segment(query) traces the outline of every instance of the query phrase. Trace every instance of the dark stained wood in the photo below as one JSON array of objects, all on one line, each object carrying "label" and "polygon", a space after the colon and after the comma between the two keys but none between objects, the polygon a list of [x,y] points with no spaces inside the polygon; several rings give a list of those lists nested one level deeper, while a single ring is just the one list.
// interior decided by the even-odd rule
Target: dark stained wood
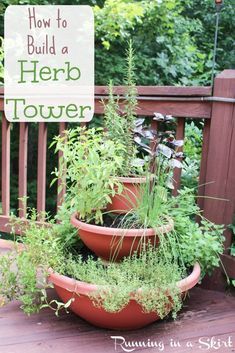
[{"label": "dark stained wood", "polygon": [[[234,295],[227,295],[223,293],[205,290],[197,288],[190,291],[190,297],[185,301],[184,308],[178,317],[176,321],[170,319],[157,322],[143,329],[134,331],[113,331],[101,329],[92,326],[72,314],[61,313],[57,318],[50,309],[45,309],[40,313],[28,317],[19,310],[19,303],[13,302],[0,309],[0,353],[24,353],[28,352],[37,353],[65,353],[69,352],[84,353],[110,353],[115,352],[114,340],[110,336],[120,336],[124,337],[126,341],[145,341],[149,340],[164,343],[164,352],[184,353],[189,352],[199,353],[205,351],[199,347],[199,339],[202,337],[210,338],[214,336],[216,340],[223,340],[227,342],[230,335],[233,344],[233,348],[221,348],[217,351],[221,353],[235,352],[235,299]],[[181,347],[173,348],[169,347],[172,340],[179,341]],[[138,348],[137,352],[157,352],[160,350],[154,349],[146,349]],[[189,340],[194,347],[190,349],[186,346]],[[120,346],[117,346],[116,352],[123,352]],[[209,352],[216,351],[212,348]],[[50,296],[54,296],[53,290]]]},{"label": "dark stained wood", "polygon": [[[173,193],[172,191],[173,196],[177,196],[178,192],[178,191],[180,188],[180,181],[182,169],[180,168],[174,168],[173,178],[173,182],[174,188]],[[183,118],[179,118],[178,120],[176,132],[176,139],[179,140],[184,140],[185,134],[185,119]],[[176,151],[181,152],[183,151],[183,148],[181,147]]]},{"label": "dark stained wood", "polygon": [[24,122],[23,121],[20,125],[19,149],[19,182],[18,180],[19,188],[19,217],[25,217],[26,215],[27,204],[27,200],[22,201],[22,198],[27,196],[27,164],[28,142],[28,124]]},{"label": "dark stained wood", "polygon": [[9,216],[1,215],[0,216],[0,230],[3,232],[10,233],[11,230],[9,224],[8,225],[9,221]]},{"label": "dark stained wood", "polygon": [[[0,215],[0,228],[1,232],[10,233],[11,231],[11,226],[9,225],[11,218],[12,217],[8,216]],[[46,223],[42,221],[36,221],[36,224],[39,225],[45,225],[49,227],[51,226],[50,223]],[[16,226],[14,232],[18,235],[22,235],[21,232],[21,230],[19,226]],[[3,239],[0,239],[0,243],[2,240]],[[26,223],[27,223],[26,219],[25,222]]]},{"label": "dark stained wood", "polygon": [[4,99],[2,98],[0,98],[0,111],[4,111]]},{"label": "dark stained wood", "polygon": [[[157,134],[155,138],[154,136],[154,139],[151,141],[150,146],[152,151],[156,151],[157,145]],[[157,132],[158,126],[157,121],[155,120],[151,120],[151,130],[155,131],[156,132]]]},{"label": "dark stained wood", "polygon": [[0,111],[4,111],[4,86],[0,86]]},{"label": "dark stained wood", "polygon": [[[57,210],[58,212],[58,208],[62,205],[66,191],[66,188],[64,184],[66,182],[60,178],[58,179],[57,196]],[[63,159],[63,152],[61,151],[59,151],[58,156],[58,169],[61,173],[61,169],[63,165],[62,161]],[[65,135],[62,133],[65,131],[66,127],[66,123],[62,122],[59,125],[59,132],[60,136],[61,136]],[[65,175],[66,174],[66,170],[64,170]]]},{"label": "dark stained wood", "polygon": [[43,123],[43,122],[38,124],[38,162],[37,167],[38,165],[37,178],[37,211],[40,213],[45,211],[46,199],[46,169],[47,147],[47,127],[46,123]]},{"label": "dark stained wood", "polygon": [[1,169],[2,173],[1,180],[2,185],[1,189],[2,193],[2,213],[5,215],[9,215],[10,211],[10,124],[6,119],[4,112],[2,115],[2,144],[1,148],[2,154],[2,160],[1,158],[2,165]]},{"label": "dark stained wood", "polygon": [[233,279],[235,279],[235,256],[233,256],[224,254],[221,256],[221,260],[223,264],[223,265],[228,276],[229,277]]},{"label": "dark stained wood", "polygon": [[[189,87],[165,86],[137,86],[137,89],[138,95],[143,96],[190,96],[211,96],[212,94],[212,87],[208,86],[206,87],[201,87],[193,86]],[[95,89],[95,95],[106,95],[110,92],[108,92],[108,87],[106,86],[96,86]],[[122,95],[125,94],[125,90],[126,90],[125,86],[115,86],[114,89],[114,94],[118,95]]]},{"label": "dark stained wood", "polygon": [[[192,90],[193,87],[166,87],[165,96],[167,97],[167,100],[160,101],[148,100],[139,100],[137,114],[140,115],[153,116],[153,112],[159,112],[163,114],[170,114],[177,117],[194,118],[204,118],[209,119],[211,114],[211,109],[212,103],[204,101],[187,101],[183,99],[191,96],[209,96],[211,95],[208,90],[208,87],[201,87],[195,88],[195,91]],[[102,115],[104,112],[103,105],[101,101],[100,97],[95,97],[95,114]],[[163,95],[164,89],[165,87],[158,87],[160,91],[158,89],[150,91],[149,96],[156,96]],[[3,98],[0,98],[0,111],[4,110],[4,105]],[[182,100],[180,101],[176,101],[170,100],[177,96],[181,96]],[[100,95],[105,94],[106,88],[102,86],[102,88],[100,91]],[[145,87],[144,90],[140,90],[141,93],[148,92],[148,87]],[[170,93],[172,88],[172,95]],[[104,100],[108,98],[103,97]],[[166,94],[168,90],[169,94]]]},{"label": "dark stained wood", "polygon": [[[214,200],[207,198],[204,199],[204,216],[218,224],[230,224],[235,210],[235,163],[231,162],[235,160],[235,104],[228,104],[221,102],[213,102],[209,142],[207,160],[205,183],[205,195],[211,197],[225,199],[225,201],[219,200],[218,199]],[[235,71],[230,75],[230,79],[227,79],[227,70],[217,76],[215,80],[214,95],[226,97],[235,97]],[[226,248],[230,246],[231,242],[231,233],[226,234],[227,239],[225,244]]]},{"label": "dark stained wood", "polygon": [[[187,87],[181,86],[182,87],[176,86],[137,86],[137,90],[139,95],[162,95],[169,96],[167,95],[176,96],[208,96],[212,95],[212,87],[210,86],[204,86],[206,87],[199,86],[191,86]],[[98,95],[104,95],[108,94],[108,87],[106,86],[95,86],[95,94]],[[114,87],[114,93],[117,94],[121,94],[125,91],[125,87],[123,86],[118,86]],[[4,95],[4,86],[0,86],[0,95]]]},{"label": "dark stained wood", "polygon": [[[211,115],[211,106],[212,106],[211,102],[193,101],[171,101],[169,96],[169,101],[140,100],[138,102],[138,107],[136,111],[137,115],[153,116],[154,112],[158,112],[167,115],[172,115],[176,117],[193,118],[204,118],[209,119]],[[95,113],[99,115],[104,114],[104,108],[102,103],[100,99],[95,99]],[[120,106],[122,109],[122,100],[120,100]]]},{"label": "dark stained wood", "polygon": [[[235,156],[235,104],[226,104],[222,102],[214,102],[212,108],[212,112],[208,150],[205,177],[205,197],[203,202],[204,216],[215,223],[228,225],[232,222],[235,209],[235,162],[234,164]],[[214,95],[224,97],[235,97],[235,71],[225,70],[215,78]],[[221,275],[221,271],[216,271],[211,279],[206,282],[206,286],[216,286],[222,289],[226,285],[225,278]],[[227,229],[224,233],[226,237],[225,246],[226,252],[229,252],[229,248],[232,240],[231,232]]]},{"label": "dark stained wood", "polygon": [[205,188],[206,176],[207,160],[209,143],[210,129],[211,119],[206,119],[204,123],[203,133],[203,137],[202,152],[201,158],[200,173],[199,177],[198,196],[199,196],[197,201],[200,208],[203,210],[204,206],[204,202]]}]

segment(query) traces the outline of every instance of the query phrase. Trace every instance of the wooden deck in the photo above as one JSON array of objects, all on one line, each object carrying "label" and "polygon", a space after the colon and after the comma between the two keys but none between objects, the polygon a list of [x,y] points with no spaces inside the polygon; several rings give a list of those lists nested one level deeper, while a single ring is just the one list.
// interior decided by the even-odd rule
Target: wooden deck
[{"label": "wooden deck", "polygon": [[[124,351],[119,344],[124,339],[128,342],[142,341],[165,344],[157,348],[137,348],[132,351],[143,352],[171,352],[178,353],[191,352],[195,353],[204,352],[235,352],[235,295],[234,290],[228,294],[198,288],[194,288],[190,293],[190,297],[186,300],[184,308],[176,321],[168,320],[155,323],[141,330],[125,332],[112,331],[95,328],[72,314],[61,313],[58,319],[52,311],[46,309],[40,313],[27,317],[19,308],[19,303],[13,302],[0,309],[0,353],[66,353],[70,352],[79,353],[107,353]],[[216,341],[216,345],[209,349],[206,340],[212,338]],[[172,340],[179,342],[180,346],[174,348],[170,346]],[[120,336],[124,338],[115,339],[117,344],[115,351],[115,340],[110,336]],[[229,336],[233,347],[225,347],[229,342]],[[202,337],[201,349],[199,341]],[[130,349],[130,347],[125,347],[123,343],[123,348]],[[190,341],[193,347],[188,346]]]}]

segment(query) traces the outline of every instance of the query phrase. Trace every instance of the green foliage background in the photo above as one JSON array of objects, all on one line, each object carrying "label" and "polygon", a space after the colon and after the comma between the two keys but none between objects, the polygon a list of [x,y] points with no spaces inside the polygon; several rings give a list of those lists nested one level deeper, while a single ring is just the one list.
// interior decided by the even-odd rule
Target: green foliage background
[{"label": "green foliage background", "polygon": [[[123,60],[126,43],[129,38],[133,38],[137,59],[137,84],[146,85],[160,85],[183,84],[187,85],[198,84],[210,84],[215,20],[215,11],[214,0],[106,0],[58,0],[54,1],[44,0],[2,0],[0,7],[0,35],[3,35],[4,22],[3,18],[5,9],[9,4],[19,4],[42,5],[50,4],[65,5],[80,5],[85,4],[93,6],[95,17],[96,47],[96,84],[106,84],[112,78],[114,84],[122,83]],[[235,29],[235,0],[224,0],[224,5],[221,13],[220,28],[218,42],[217,71],[227,68],[235,68],[235,41],[234,37]]]},{"label": "green foliage background", "polygon": [[[125,64],[125,53],[128,39],[132,38],[136,56],[136,85],[210,85],[215,21],[215,11],[214,0],[69,0],[1,0],[0,7],[0,36],[4,37],[4,11],[9,4],[17,4],[44,5],[48,4],[67,5],[90,5],[94,8],[95,20],[95,32],[96,36],[95,43],[95,81],[97,85],[106,85],[111,78],[114,84],[123,84],[123,71]],[[235,68],[235,0],[224,0],[224,5],[221,12],[216,67],[217,72],[227,68]],[[35,143],[37,139],[37,125],[31,124],[29,142],[29,154],[30,170],[28,174],[28,190],[32,207],[36,202],[36,166],[37,147]],[[18,127],[14,126],[12,130],[12,141],[11,152],[12,160],[11,183],[11,204],[13,208],[17,208],[17,201]],[[54,192],[48,190],[51,178],[50,174],[57,162],[51,150],[48,154],[47,197],[47,208],[53,212],[55,211],[55,200],[52,196]],[[1,44],[0,53],[0,79],[3,83],[3,52]],[[52,136],[58,132],[55,124],[51,124],[49,131],[49,144]]]}]

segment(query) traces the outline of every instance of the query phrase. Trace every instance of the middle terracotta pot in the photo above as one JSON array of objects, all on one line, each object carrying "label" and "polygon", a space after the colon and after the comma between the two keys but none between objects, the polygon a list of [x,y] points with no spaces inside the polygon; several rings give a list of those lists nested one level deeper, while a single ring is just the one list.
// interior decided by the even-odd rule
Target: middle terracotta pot
[{"label": "middle terracotta pot", "polygon": [[150,228],[146,229],[131,229],[113,228],[94,225],[86,223],[78,219],[77,214],[73,214],[71,218],[71,222],[78,230],[78,234],[86,246],[91,250],[99,257],[107,261],[120,261],[123,257],[131,255],[134,251],[140,252],[143,246],[150,242],[154,247],[159,243],[159,236],[169,232],[174,228],[174,224],[172,219],[168,219],[167,224],[166,224],[155,229]]}]

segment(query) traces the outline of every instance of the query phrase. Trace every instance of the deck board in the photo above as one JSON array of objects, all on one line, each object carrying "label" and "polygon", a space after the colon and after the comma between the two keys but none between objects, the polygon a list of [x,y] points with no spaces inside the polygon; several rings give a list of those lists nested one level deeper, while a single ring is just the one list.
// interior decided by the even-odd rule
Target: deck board
[{"label": "deck board", "polygon": [[[39,313],[29,317],[23,314],[19,307],[19,302],[13,302],[0,309],[0,353],[54,353],[81,352],[108,353],[115,352],[114,340],[109,336],[122,336],[128,341],[146,341],[149,339],[156,342],[163,341],[164,345],[164,352],[171,352],[178,353],[191,352],[195,353],[204,351],[209,352],[235,352],[235,296],[234,292],[227,294],[219,292],[211,291],[199,288],[195,288],[190,292],[190,296],[185,302],[184,308],[178,317],[176,321],[170,319],[157,322],[141,330],[123,332],[106,330],[96,328],[70,313],[62,313],[57,318],[51,310],[46,309]],[[230,335],[233,342],[233,348],[228,348],[222,347],[217,350],[213,349],[207,350],[204,344],[200,350],[198,341],[200,337],[211,337],[214,336],[218,339],[227,341]],[[159,352],[159,348],[136,348],[135,352]],[[171,339],[179,341],[181,346],[177,348],[173,348],[169,346]],[[193,348],[186,347],[187,341],[191,341],[194,346]],[[121,347],[117,346],[116,352],[123,352]],[[50,295],[55,296],[54,291],[52,289]]]}]

